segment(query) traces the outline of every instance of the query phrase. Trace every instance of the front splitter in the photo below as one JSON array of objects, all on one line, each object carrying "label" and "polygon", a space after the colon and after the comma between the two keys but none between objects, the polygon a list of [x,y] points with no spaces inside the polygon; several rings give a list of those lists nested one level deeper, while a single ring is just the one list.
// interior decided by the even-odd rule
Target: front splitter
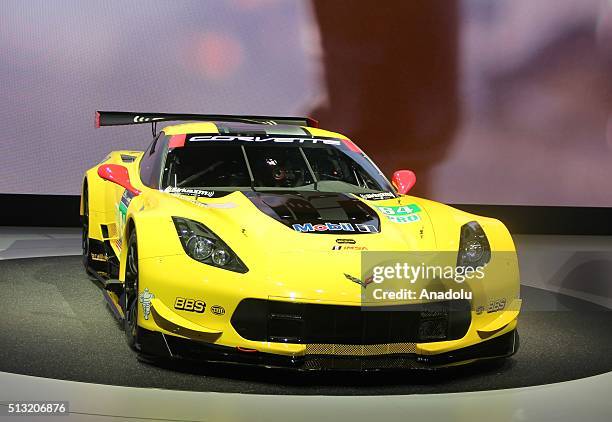
[{"label": "front splitter", "polygon": [[145,359],[181,359],[200,362],[234,364],[304,371],[358,371],[363,372],[409,370],[432,370],[467,364],[481,360],[503,358],[513,355],[519,348],[519,336],[516,330],[483,342],[457,350],[435,355],[423,355],[412,353],[363,356],[310,355],[291,357],[249,350],[244,350],[181,338],[139,328],[138,336],[140,346]]}]

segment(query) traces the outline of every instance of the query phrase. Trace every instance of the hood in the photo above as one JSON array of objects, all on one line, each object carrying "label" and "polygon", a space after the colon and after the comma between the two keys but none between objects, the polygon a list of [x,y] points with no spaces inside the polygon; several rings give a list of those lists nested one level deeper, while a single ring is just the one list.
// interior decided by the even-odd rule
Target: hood
[{"label": "hood", "polygon": [[[345,276],[361,277],[361,253],[368,251],[435,251],[435,238],[432,226],[425,210],[413,196],[383,200],[366,200],[350,194],[313,192],[235,192],[222,197],[199,197],[195,202],[193,197],[172,195],[191,205],[192,214],[183,216],[203,222],[229,245],[249,268],[249,277],[253,277],[270,296],[302,298],[323,301],[340,301],[356,302],[360,300],[361,287]],[[388,215],[400,207],[415,211],[416,217],[404,219]]]}]

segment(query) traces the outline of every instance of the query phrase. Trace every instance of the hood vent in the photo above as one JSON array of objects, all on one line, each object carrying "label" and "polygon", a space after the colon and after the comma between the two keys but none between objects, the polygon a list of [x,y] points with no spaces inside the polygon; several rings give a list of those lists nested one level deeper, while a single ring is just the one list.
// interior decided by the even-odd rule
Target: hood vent
[{"label": "hood vent", "polygon": [[347,194],[341,193],[309,192],[292,192],[244,192],[245,196],[261,211],[272,218],[299,232],[310,233],[344,234],[348,233],[353,234],[376,233],[380,232],[380,221],[375,211],[366,204]]}]

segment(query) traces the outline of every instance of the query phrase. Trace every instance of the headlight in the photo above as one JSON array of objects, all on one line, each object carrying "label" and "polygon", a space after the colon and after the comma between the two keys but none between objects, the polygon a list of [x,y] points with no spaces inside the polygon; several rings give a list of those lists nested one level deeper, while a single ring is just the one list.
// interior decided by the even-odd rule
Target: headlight
[{"label": "headlight", "polygon": [[475,269],[477,267],[481,267],[485,265],[490,261],[491,255],[491,251],[489,243],[485,233],[481,226],[477,222],[473,221],[462,225],[460,233],[460,241],[457,262],[457,266]]},{"label": "headlight", "polygon": [[240,273],[245,273],[249,270],[246,266],[230,248],[215,234],[203,224],[192,220],[176,217],[172,217],[176,230],[186,254],[195,260],[213,266]]}]

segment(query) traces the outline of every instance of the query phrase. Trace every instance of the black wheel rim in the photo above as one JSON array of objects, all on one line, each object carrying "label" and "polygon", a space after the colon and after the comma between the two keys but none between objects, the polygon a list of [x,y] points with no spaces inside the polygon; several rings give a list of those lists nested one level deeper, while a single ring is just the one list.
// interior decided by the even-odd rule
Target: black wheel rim
[{"label": "black wheel rim", "polygon": [[84,197],[84,202],[83,206],[84,208],[83,213],[82,236],[82,252],[85,259],[87,259],[89,254],[89,218],[88,203],[87,192],[85,192]]},{"label": "black wheel rim", "polygon": [[135,338],[136,334],[138,311],[138,259],[137,250],[134,240],[129,245],[127,256],[126,269],[125,294],[126,326],[126,330],[128,330],[132,338]]}]

